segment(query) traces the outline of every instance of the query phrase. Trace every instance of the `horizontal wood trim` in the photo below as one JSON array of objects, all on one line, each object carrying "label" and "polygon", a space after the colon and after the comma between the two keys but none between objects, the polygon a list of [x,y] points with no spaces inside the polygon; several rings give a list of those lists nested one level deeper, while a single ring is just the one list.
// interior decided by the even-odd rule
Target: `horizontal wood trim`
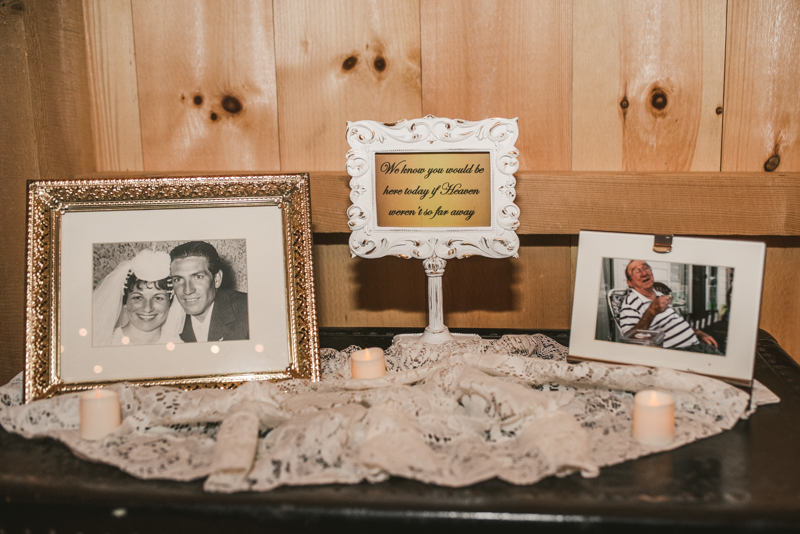
[{"label": "horizontal wood trim", "polygon": [[[518,234],[576,234],[582,230],[701,235],[800,235],[800,173],[646,173],[590,172],[528,173],[522,172],[516,174],[517,204],[522,212]],[[349,178],[346,174],[311,173],[313,231],[319,233],[348,232],[346,211],[349,206]]]},{"label": "horizontal wood trim", "polygon": [[[576,234],[583,230],[690,235],[800,236],[800,173],[727,173],[715,172],[693,173],[573,172],[546,173],[521,172],[516,174],[517,203],[522,213],[518,235],[533,235]],[[351,203],[349,197],[349,176],[344,173],[311,172],[312,229],[314,233],[348,233],[346,212]],[[154,176],[198,176],[189,172],[160,174],[122,173],[98,173],[75,176],[79,179],[91,179]],[[224,173],[229,176],[243,173]]]}]

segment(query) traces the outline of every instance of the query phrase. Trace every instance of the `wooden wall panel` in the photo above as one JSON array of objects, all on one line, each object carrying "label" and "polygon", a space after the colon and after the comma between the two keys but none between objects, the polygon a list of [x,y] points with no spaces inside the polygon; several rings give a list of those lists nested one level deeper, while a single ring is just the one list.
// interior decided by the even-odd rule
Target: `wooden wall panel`
[{"label": "wooden wall panel", "polygon": [[[443,301],[446,325],[455,328],[569,328],[569,297],[571,274],[569,251],[569,236],[523,236],[519,258],[497,260],[477,257],[448,261],[443,281]],[[421,261],[389,257],[374,259],[350,258],[346,235],[317,236],[314,248],[315,275],[318,291],[317,301],[320,326],[424,327],[427,323],[426,279]]]},{"label": "wooden wall panel", "polygon": [[[421,112],[419,41],[419,7],[416,1],[365,2],[356,0],[317,1],[275,0],[276,54],[280,108],[281,164],[284,170],[343,171],[348,145],[345,138],[346,122],[367,119],[387,121],[419,117]],[[425,325],[424,272],[417,273],[412,263],[393,258],[374,260],[351,259],[345,236],[340,235],[331,242],[319,243],[314,248],[318,295],[318,312],[320,326],[408,326]],[[324,204],[313,201],[315,223],[332,224],[336,232],[347,232],[345,206],[328,206],[328,196],[323,194]],[[348,180],[343,175],[323,175],[312,178],[312,189],[349,193]],[[415,296],[423,299],[418,307]]]},{"label": "wooden wall panel", "polygon": [[722,119],[716,109],[722,105],[725,49],[725,0],[698,1],[694,0],[574,0],[574,62],[572,119],[573,126],[572,170],[687,171],[719,171]]},{"label": "wooden wall panel", "polygon": [[5,2],[0,5],[0,43],[3,71],[0,83],[0,131],[0,194],[3,204],[0,217],[3,229],[0,245],[0,267],[4,273],[5,285],[0,311],[0,381],[5,381],[22,370],[24,358],[25,320],[25,271],[26,179],[59,179],[94,170],[94,156],[91,130],[83,20],[80,2],[31,0],[23,2]]},{"label": "wooden wall panel", "polygon": [[519,257],[500,260],[478,257],[449,261],[445,272],[443,294],[446,324],[453,327],[468,328],[484,327],[488,328],[553,329],[570,328],[570,287],[571,283],[570,236],[522,236]]},{"label": "wooden wall panel", "polygon": [[313,254],[317,292],[318,321],[320,326],[360,326],[383,327],[425,326],[427,309],[425,277],[420,261],[408,261],[393,257],[389,257],[369,260],[350,257],[346,234],[328,236],[316,236]]},{"label": "wooden wall panel", "polygon": [[141,134],[133,34],[132,11],[130,0],[84,0],[83,5],[86,30],[86,41],[89,85],[92,107],[92,127],[97,171],[143,171]]},{"label": "wooden wall panel", "polygon": [[24,349],[25,271],[24,266],[25,247],[26,179],[38,179],[38,163],[27,59],[22,3],[7,3],[0,6],[0,55],[3,59],[3,74],[0,78],[0,94],[4,96],[0,109],[0,148],[0,198],[4,199],[0,217],[3,229],[0,233],[0,254],[4,282],[3,297],[0,301],[0,383],[4,384],[23,369]]},{"label": "wooden wall panel", "polygon": [[311,203],[312,207],[312,231],[324,233],[349,233],[347,210],[352,203],[349,197],[350,190],[349,183],[350,179],[349,175],[343,172],[335,173],[327,173],[315,172],[310,174]]},{"label": "wooden wall panel", "polygon": [[701,5],[702,27],[702,96],[698,134],[690,171],[720,171],[723,119],[726,31],[726,12],[727,0],[704,0]]},{"label": "wooden wall panel", "polygon": [[565,0],[520,0],[497,2],[490,0],[422,0],[420,18],[422,22],[422,78],[423,114],[477,120],[489,117],[519,117],[520,137],[516,145],[520,152],[521,170],[568,170],[570,166],[570,119],[572,15],[571,1]]},{"label": "wooden wall panel", "polygon": [[[722,106],[725,50],[725,0],[574,0],[573,15],[572,171],[719,171],[722,119],[716,109]],[[570,215],[561,219],[574,232],[581,229],[640,232],[647,231],[694,235],[710,225],[723,234],[744,230],[751,220],[745,217],[732,228],[729,209],[713,210],[720,204],[706,205],[703,189],[710,177],[684,175],[677,179],[668,175],[635,177],[575,176],[564,185],[561,211]],[[574,269],[577,256],[577,238],[573,238],[571,253]],[[769,206],[769,194],[760,197]],[[573,215],[582,220],[567,222]]]},{"label": "wooden wall panel", "polygon": [[[522,170],[568,170],[570,166],[570,120],[572,13],[571,2],[564,0],[548,0],[495,2],[484,0],[456,1],[422,0],[420,14],[421,21],[423,114],[478,120],[487,117],[519,117],[520,137],[517,142]],[[570,273],[570,249],[568,236],[546,240],[524,240],[520,250],[520,258],[501,261],[473,258],[448,263],[444,284],[445,320],[450,327],[565,328],[569,325]],[[523,219],[533,212],[523,213]]]},{"label": "wooden wall panel", "polygon": [[570,289],[570,294],[569,307],[570,323],[571,325],[571,319],[574,301],[574,290],[577,267],[578,245],[579,239],[579,235],[572,235],[570,238],[570,264],[571,268]]},{"label": "wooden wall panel", "polygon": [[[370,261],[349,259],[344,211],[349,203],[345,165],[345,121],[367,118],[390,121],[430,114],[475,119],[491,116],[519,116],[522,172],[518,176],[518,203],[523,210],[521,258],[499,261],[476,258],[449,262],[445,279],[445,319],[452,327],[568,328],[579,229],[794,236],[800,234],[800,196],[798,170],[800,6],[794,0],[475,0],[299,1],[285,0],[189,1],[121,0],[81,2],[29,0],[1,5],[0,45],[7,48],[0,117],[22,125],[2,132],[2,182],[4,234],[0,241],[4,268],[21,278],[24,267],[24,177],[63,178],[91,170],[206,171],[320,171],[312,177],[320,323],[324,326],[425,326],[425,279],[419,262],[388,258]],[[770,238],[761,324],[800,359],[797,295],[788,276],[800,266],[797,237]],[[0,308],[0,375],[10,376],[6,361],[21,359],[23,298],[18,282]],[[685,171],[718,171],[720,167],[749,174],[690,174]],[[667,104],[659,111],[652,96],[663,88]],[[776,173],[763,173],[765,161],[772,159]],[[27,62],[18,50],[23,38]],[[581,174],[577,170],[616,172]]]},{"label": "wooden wall panel", "polygon": [[420,78],[420,22],[419,5],[416,0],[388,0],[380,2],[367,2],[356,0],[333,0],[322,2],[311,0],[275,0],[276,56],[280,110],[281,168],[288,171],[336,171],[343,169],[348,145],[345,139],[346,122],[366,119],[390,122],[405,118],[417,118],[421,113]]},{"label": "wooden wall panel", "polygon": [[85,36],[81,3],[70,0],[30,0],[23,3],[27,55],[40,177],[45,179],[68,178],[77,173],[85,173],[95,170],[95,156],[92,137],[91,120],[91,101],[89,96]]},{"label": "wooden wall panel", "polygon": [[[800,235],[800,173],[639,173],[607,172],[517,172],[517,202],[522,214],[517,234],[576,234],[581,230],[663,233],[690,235]],[[314,232],[347,232],[346,222],[342,215],[350,204],[347,175],[343,173],[311,173]]]},{"label": "wooden wall panel", "polygon": [[771,333],[794,359],[800,362],[800,286],[797,282],[797,274],[800,270],[800,237],[785,237],[783,238],[764,238],[768,245],[762,299],[760,327]]},{"label": "wooden wall panel", "polygon": [[737,0],[729,2],[723,148],[722,153],[722,170],[737,171],[800,171],[800,63],[800,3],[795,0]]},{"label": "wooden wall panel", "polygon": [[147,171],[189,170],[204,171],[239,170],[280,170],[277,122],[272,4],[269,0],[233,0],[222,2],[211,0],[133,0],[133,16],[144,166]]},{"label": "wooden wall panel", "polygon": [[620,108],[620,53],[619,2],[615,0],[574,0],[573,9],[573,80],[572,103],[572,170],[601,170],[613,171],[622,169],[622,124]]}]

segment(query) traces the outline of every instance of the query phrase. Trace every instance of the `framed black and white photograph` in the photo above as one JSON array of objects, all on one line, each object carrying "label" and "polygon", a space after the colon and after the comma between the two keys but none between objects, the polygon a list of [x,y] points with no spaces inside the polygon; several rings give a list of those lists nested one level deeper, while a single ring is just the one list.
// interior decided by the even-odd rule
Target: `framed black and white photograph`
[{"label": "framed black and white photograph", "polygon": [[149,178],[121,180],[34,182],[29,185],[28,332],[26,363],[26,400],[122,381],[144,384],[220,387],[252,380],[269,380],[299,377],[319,379],[319,363],[312,264],[308,180],[307,175],[180,178]]},{"label": "framed black and white photograph", "polygon": [[654,246],[655,236],[596,232],[580,232],[570,347],[571,359],[588,359],[680,369],[719,377],[736,383],[749,384],[752,375],[759,315],[765,248],[764,243],[675,237],[669,251]]},{"label": "framed black and white photograph", "polygon": [[217,239],[211,240],[110,243],[93,244],[92,347],[249,340],[249,309],[247,295],[247,239]]}]

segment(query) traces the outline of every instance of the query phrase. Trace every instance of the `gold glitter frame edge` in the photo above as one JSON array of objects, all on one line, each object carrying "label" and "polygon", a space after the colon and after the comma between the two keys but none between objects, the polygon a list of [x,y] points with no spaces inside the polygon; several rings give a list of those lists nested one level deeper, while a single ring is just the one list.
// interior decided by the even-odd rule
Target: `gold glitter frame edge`
[{"label": "gold glitter frame edge", "polygon": [[272,200],[282,211],[286,276],[290,364],[284,371],[123,380],[138,385],[157,385],[176,386],[186,389],[235,387],[247,381],[303,378],[317,381],[321,378],[313,264],[309,175],[297,174],[114,178],[87,180],[28,181],[27,205],[26,340],[24,378],[24,398],[26,403],[58,394],[87,390],[113,381],[65,383],[60,379],[60,357],[56,347],[60,346],[59,318],[61,217],[70,210],[91,211],[133,209],[162,209],[259,204]]}]

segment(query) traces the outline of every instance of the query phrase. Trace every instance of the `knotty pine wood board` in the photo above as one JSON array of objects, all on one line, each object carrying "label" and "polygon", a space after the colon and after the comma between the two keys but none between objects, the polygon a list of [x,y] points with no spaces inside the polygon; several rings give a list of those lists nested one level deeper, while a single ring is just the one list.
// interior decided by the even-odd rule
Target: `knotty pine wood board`
[{"label": "knotty pine wood board", "polygon": [[577,234],[570,236],[570,263],[571,271],[569,303],[570,303],[570,319],[572,313],[574,302],[574,288],[577,268],[578,238]]},{"label": "knotty pine wood board", "polygon": [[800,3],[795,0],[739,0],[729,2],[728,17],[727,54],[722,165],[723,171],[762,171],[766,169],[781,171],[800,171],[800,44]]},{"label": "knotty pine wood board", "polygon": [[233,0],[222,2],[211,0],[133,0],[132,4],[144,168],[148,171],[168,171],[279,170],[277,99],[275,75],[272,3],[268,0]]},{"label": "knotty pine wood board", "polygon": [[[634,173],[586,172],[533,173],[516,173],[517,183],[517,204],[521,210],[519,235],[575,235],[581,230],[589,230],[687,235],[714,235],[787,236],[800,235],[800,173]],[[349,197],[349,176],[345,173],[311,172],[310,176],[312,217],[312,231],[317,234],[349,233],[346,212],[351,203]],[[157,173],[95,173],[75,176],[79,179],[118,178],[162,175]],[[185,173],[168,173],[168,176],[192,176],[197,174]]]},{"label": "knotty pine wood board", "polygon": [[800,285],[797,281],[797,274],[800,270],[800,238],[794,237],[772,237],[762,238],[767,244],[767,249],[761,310],[760,327],[773,335],[781,345],[796,361],[800,362]]},{"label": "knotty pine wood board", "polygon": [[672,174],[626,173],[585,173],[539,175],[527,180],[518,180],[517,203],[522,213],[520,232],[525,233],[576,233],[582,230],[693,235],[795,235],[800,233],[800,185],[797,174],[765,174],[676,173]]},{"label": "knotty pine wood board", "polygon": [[0,240],[1,267],[6,276],[0,313],[0,379],[4,382],[22,370],[25,350],[25,277],[26,181],[40,178],[65,179],[77,174],[93,171],[95,162],[92,139],[82,10],[80,2],[30,0],[3,3],[0,7],[0,44],[4,49],[2,55],[1,108],[3,137],[0,188],[3,204],[2,214],[3,236]]},{"label": "knotty pine wood board", "polygon": [[22,3],[24,17],[31,100],[34,118],[40,177],[50,179],[66,179],[78,173],[86,173],[96,170],[91,125],[91,115],[82,6],[80,2],[69,0],[28,0]]},{"label": "knotty pine wood board", "polygon": [[[541,236],[521,234],[520,258],[499,261],[477,258],[449,262],[446,282],[445,299],[453,308],[445,307],[447,324],[454,327],[569,328],[577,253],[577,235]],[[321,326],[425,326],[425,279],[418,261],[393,258],[367,260],[350,258],[344,224],[337,222],[334,234],[316,229],[314,251],[318,314]],[[727,238],[767,241],[768,248],[761,326],[771,332],[786,347],[798,347],[790,352],[800,361],[800,334],[797,330],[797,291],[790,274],[800,269],[800,237],[765,237],[752,234],[748,236],[732,236]],[[346,191],[346,175],[314,173],[312,177],[312,216],[317,227],[319,206],[331,207],[331,199],[347,204],[347,196],[338,198],[324,186],[337,179]],[[743,176],[753,180],[759,177],[783,177],[797,182],[797,174],[737,174],[723,173],[722,177]],[[130,173],[105,173],[77,176],[78,180],[104,177],[138,176]],[[487,277],[498,281],[496,288],[491,281],[488,294],[482,285]],[[335,220],[336,214],[330,211],[326,225]],[[530,183],[541,175],[525,174]],[[468,307],[473,298],[477,304],[472,313]],[[790,202],[784,209],[798,211]],[[327,179],[315,182],[319,175]],[[771,225],[755,225],[755,229]]]},{"label": "knotty pine wood board", "polygon": [[474,120],[493,117],[519,118],[520,136],[515,146],[520,150],[521,170],[570,170],[570,117],[572,42],[572,9],[570,0],[509,0],[502,2],[487,0],[422,0],[420,7],[422,54],[422,114]]},{"label": "knotty pine wood board", "polygon": [[333,173],[315,172],[310,174],[310,183],[312,218],[312,229],[315,233],[319,232],[332,233],[349,233],[347,210],[352,204],[349,197],[350,189],[350,177],[345,173]]},{"label": "knotty pine wood board", "polygon": [[[523,236],[520,257],[500,260],[476,257],[448,261],[443,280],[443,300],[445,325],[456,328],[569,328],[570,262],[569,236]],[[350,258],[346,235],[318,235],[314,247],[314,260],[318,319],[320,326],[423,327],[427,324],[426,279],[421,261],[387,257],[375,259]]]},{"label": "knotty pine wood board", "polygon": [[[571,315],[577,254],[577,236],[523,236],[519,258],[502,260],[472,258],[448,261],[443,282],[445,325],[456,328],[569,328]],[[350,258],[345,235],[318,234],[314,249],[318,319],[320,326],[424,327],[426,323],[425,277],[419,261],[388,258],[370,260]],[[800,285],[795,283],[794,275],[800,268],[800,237],[735,237],[739,239],[764,241],[768,244],[761,312],[760,327],[771,333],[795,360],[800,361],[800,332],[797,327],[800,308]]]},{"label": "knotty pine wood board", "polygon": [[620,105],[620,32],[617,0],[573,0],[573,78],[572,101],[572,170],[614,171],[622,169],[622,122]]},{"label": "knotty pine wood board", "polygon": [[97,171],[143,171],[143,164],[137,81],[134,48],[131,0],[83,0],[84,19],[85,23],[89,86],[92,106],[92,127],[96,159]]},{"label": "knotty pine wood board", "polygon": [[[532,173],[518,172],[516,203],[521,211],[519,234],[576,234],[581,230],[590,230],[688,235],[800,235],[800,173],[628,173],[594,172]],[[348,176],[343,173],[311,173],[312,217],[313,231],[323,233],[348,232],[346,210],[350,206]]]},{"label": "knotty pine wood board", "polygon": [[38,163],[28,67],[22,3],[0,5],[0,55],[3,59],[3,74],[0,78],[0,94],[4,95],[0,111],[0,129],[0,196],[3,200],[3,208],[0,212],[0,220],[3,230],[0,234],[0,253],[4,282],[3,297],[0,302],[0,383],[5,384],[23,368],[25,339],[25,269],[26,179],[38,179]]},{"label": "knotty pine wood board", "polygon": [[719,171],[723,117],[716,110],[723,105],[723,91],[725,48],[725,0],[574,0],[572,134],[572,170],[685,171]]},{"label": "knotty pine wood board", "polygon": [[281,166],[283,170],[329,171],[343,169],[348,145],[345,138],[346,122],[369,119],[388,122],[419,117],[422,110],[420,88],[420,20],[419,3],[415,0],[387,0],[379,2],[366,2],[355,0],[333,0],[322,2],[311,0],[275,0],[276,58],[280,114]]}]

